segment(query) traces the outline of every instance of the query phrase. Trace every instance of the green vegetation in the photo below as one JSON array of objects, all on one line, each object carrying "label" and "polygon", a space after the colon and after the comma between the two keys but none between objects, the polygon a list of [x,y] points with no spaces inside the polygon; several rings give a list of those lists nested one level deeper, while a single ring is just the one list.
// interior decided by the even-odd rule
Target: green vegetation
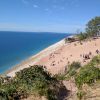
[{"label": "green vegetation", "polygon": [[73,77],[72,80],[74,77],[76,85],[78,88],[77,96],[79,100],[83,100],[82,99],[86,94],[83,90],[82,88],[83,84],[86,84],[91,86],[92,84],[93,83],[94,83],[100,80],[100,69],[98,68],[100,65],[100,55],[95,56],[88,64],[87,64],[83,66],[81,66],[80,62],[72,62],[68,67],[69,69],[63,74],[59,74],[55,77],[59,80],[68,80],[66,79],[70,80],[71,78],[72,77]]},{"label": "green vegetation", "polygon": [[80,32],[82,33],[78,34],[77,35],[78,39],[81,41],[85,40],[85,38],[86,40],[88,35],[85,33]]},{"label": "green vegetation", "polygon": [[100,69],[96,67],[98,67],[99,64],[100,66],[100,55],[98,55],[96,56],[86,65],[80,69],[79,73],[75,76],[75,80],[77,85],[79,88],[84,84],[87,83],[85,84],[90,84],[95,82],[96,81],[100,79]]},{"label": "green vegetation", "polygon": [[69,68],[68,72],[66,73],[70,76],[74,76],[76,74],[76,70],[80,68],[81,66],[80,62],[74,62],[72,63],[68,66]]},{"label": "green vegetation", "polygon": [[89,36],[98,36],[96,35],[100,34],[100,17],[96,17],[92,19],[87,23],[86,27],[87,25],[86,29],[86,33],[87,32]]},{"label": "green vegetation", "polygon": [[[46,70],[43,66],[39,66],[35,65],[37,66],[32,66],[29,68],[24,69],[16,73],[16,76],[14,78],[7,80],[4,79],[5,78],[0,78],[0,98],[3,98],[0,100],[17,100],[15,99],[19,100],[23,98],[27,98],[30,94],[31,95],[37,94],[41,96],[45,96],[48,100],[57,100],[57,95],[59,94],[59,90],[61,87],[62,86],[56,78],[51,76],[52,75],[48,72]],[[4,82],[3,80],[4,80],[6,81]]]},{"label": "green vegetation", "polygon": [[100,55],[95,56],[93,59],[92,59],[90,63],[95,66],[98,66],[100,63]]},{"label": "green vegetation", "polygon": [[74,62],[69,65],[70,70],[76,70],[81,67],[81,66],[80,62]]},{"label": "green vegetation", "polygon": [[62,74],[58,74],[54,76],[59,80],[68,80],[77,73],[77,71],[81,66],[80,62],[72,62],[74,63],[69,64],[71,65],[65,66],[69,68],[70,69],[64,71],[66,72]]},{"label": "green vegetation", "polygon": [[70,81],[71,77],[74,77],[76,85],[78,88],[77,96],[79,100],[81,100],[85,95],[85,93],[82,88],[83,84],[86,84],[91,85],[93,83],[98,82],[96,81],[100,80],[100,68],[99,70],[100,62],[100,55],[96,55],[98,56],[93,57],[93,59],[87,64],[83,66],[81,66],[80,62],[75,62],[71,63],[68,67],[69,68],[68,71],[66,71],[64,75],[60,75],[61,77],[61,79],[65,80],[69,79]]},{"label": "green vegetation", "polygon": [[[16,73],[15,77],[11,78],[7,77],[1,77],[0,75],[0,100],[20,100],[28,97],[32,95],[44,96],[49,100],[57,100],[63,96],[61,94],[60,96],[61,90],[65,92],[67,93],[67,90],[65,91],[66,88],[64,86],[61,82],[63,80],[71,79],[72,76],[75,80],[76,86],[77,84],[78,90],[77,97],[81,100],[85,94],[82,90],[82,88],[83,84],[87,84],[89,85],[96,82],[96,81],[100,80],[100,55],[99,55],[97,56],[96,56],[87,64],[81,67],[81,64],[78,62],[74,62],[67,67],[69,68],[64,74],[60,74],[53,76],[48,72],[47,72],[45,67],[36,65],[22,70]],[[65,42],[72,42],[76,40],[77,40],[77,37],[78,37],[78,40],[82,41],[89,38],[100,35],[100,17],[95,17],[95,18],[89,21],[86,27],[85,33],[81,32],[80,32],[75,39],[73,38],[65,39]],[[61,100],[63,100],[62,98]]]},{"label": "green vegetation", "polygon": [[93,59],[87,64],[83,66],[81,66],[80,62],[73,62],[69,65],[66,67],[70,68],[64,72],[66,73],[62,74],[59,74],[55,77],[59,80],[68,80],[66,79],[70,80],[71,78],[72,77],[73,77],[72,80],[74,77],[76,85],[78,88],[77,96],[79,100],[83,100],[82,99],[86,94],[83,90],[82,88],[83,84],[87,84],[91,86],[92,84],[93,83],[94,83],[100,80],[100,68],[99,70],[100,62],[100,55],[96,55],[98,56],[93,57]]},{"label": "green vegetation", "polygon": [[98,56],[93,57],[91,61],[87,64],[85,66],[87,67],[89,66],[92,67],[90,66],[99,67],[100,63],[100,55],[96,55]]},{"label": "green vegetation", "polygon": [[77,96],[79,100],[81,100],[84,96],[85,94],[86,93],[81,90],[80,89],[77,93]]},{"label": "green vegetation", "polygon": [[55,77],[56,79],[61,80],[65,80],[66,78],[66,74],[56,74]]},{"label": "green vegetation", "polygon": [[85,32],[79,32],[81,33],[77,35],[78,39],[81,41],[87,39],[91,37],[98,36],[99,35],[100,37],[100,17],[96,17],[92,19],[87,23]]},{"label": "green vegetation", "polygon": [[79,88],[84,84],[87,83],[85,84],[90,84],[95,82],[96,80],[100,79],[100,69],[95,67],[90,66],[86,67],[88,66],[81,68],[80,72],[78,74],[75,79],[76,83]]}]

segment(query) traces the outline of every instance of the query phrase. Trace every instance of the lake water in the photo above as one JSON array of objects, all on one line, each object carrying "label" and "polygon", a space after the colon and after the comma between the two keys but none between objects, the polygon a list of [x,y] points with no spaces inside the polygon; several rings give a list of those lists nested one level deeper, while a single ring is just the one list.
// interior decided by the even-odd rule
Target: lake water
[{"label": "lake water", "polygon": [[60,33],[62,34],[57,33],[39,32],[0,32],[0,73],[2,73],[7,70],[11,68],[13,66],[19,63],[23,60],[24,60],[33,55],[34,55],[42,50],[47,47],[53,44],[70,35],[71,34],[66,34]]}]

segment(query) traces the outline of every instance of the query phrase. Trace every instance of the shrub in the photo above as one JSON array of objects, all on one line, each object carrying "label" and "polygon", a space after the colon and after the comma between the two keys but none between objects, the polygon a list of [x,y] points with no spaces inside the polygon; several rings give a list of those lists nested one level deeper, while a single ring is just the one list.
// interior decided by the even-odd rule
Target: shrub
[{"label": "shrub", "polygon": [[91,61],[83,67],[87,67],[89,66],[92,67],[90,66],[98,67],[99,64],[100,66],[100,55],[96,55],[98,56],[93,57]]},{"label": "shrub", "polygon": [[93,65],[97,65],[100,64],[100,55],[98,55],[94,57],[91,61],[91,62]]},{"label": "shrub", "polygon": [[73,76],[77,73],[76,72],[75,70],[71,70],[71,72],[70,70],[68,74],[70,75],[68,76]]},{"label": "shrub", "polygon": [[77,76],[76,74],[75,80],[78,87],[79,89],[83,84],[87,83],[85,84],[90,84],[95,82],[96,80],[100,79],[100,69],[95,67],[90,66],[86,66],[82,68],[81,68],[80,72],[79,72]]},{"label": "shrub", "polygon": [[83,100],[82,99],[85,94],[86,93],[81,90],[80,89],[77,93],[77,96],[79,100]]},{"label": "shrub", "polygon": [[82,33],[81,31],[81,33],[77,35],[77,36],[80,41],[84,40],[88,38],[88,35],[86,33]]},{"label": "shrub", "polygon": [[61,80],[65,80],[66,78],[66,74],[56,74],[55,77],[56,79]]},{"label": "shrub", "polygon": [[[22,98],[28,97],[30,95],[35,93],[36,94],[40,94],[38,95],[47,97],[48,100],[57,100],[57,97],[59,93],[59,91],[62,85],[60,83],[55,77],[51,76],[51,74],[50,73],[46,71],[46,69],[42,66],[34,65],[36,66],[32,66],[28,68],[26,68],[16,73],[16,76],[8,81],[7,81],[4,83],[2,83],[2,79],[0,83],[1,83],[0,88],[0,94],[1,98],[4,98],[4,100],[20,100]],[[8,99],[5,99],[6,98]]]},{"label": "shrub", "polygon": [[80,62],[73,62],[68,66],[69,68],[69,69],[67,73],[69,76],[74,76],[76,74],[76,70],[81,67],[81,66]]},{"label": "shrub", "polygon": [[69,65],[70,70],[76,70],[81,67],[81,66],[80,62],[74,62]]}]

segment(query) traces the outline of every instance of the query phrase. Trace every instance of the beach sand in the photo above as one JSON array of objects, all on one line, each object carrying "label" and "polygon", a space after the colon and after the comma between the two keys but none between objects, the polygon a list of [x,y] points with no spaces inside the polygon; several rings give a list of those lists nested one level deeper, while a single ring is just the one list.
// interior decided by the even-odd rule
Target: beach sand
[{"label": "beach sand", "polygon": [[[96,54],[97,55],[96,51],[97,49],[100,50],[100,38],[96,39],[94,39],[82,42],[81,45],[79,41],[74,42],[70,43],[66,43],[66,45],[64,39],[57,43],[45,49],[39,53],[34,56],[31,57],[25,61],[24,61],[20,64],[14,67],[10,70],[7,73],[8,76],[13,76],[16,74],[14,73],[30,66],[35,65],[42,65],[46,66],[47,69],[50,73],[54,74],[63,73],[65,69],[65,65],[66,66],[74,61],[77,61],[82,63],[83,65],[90,61],[92,57],[93,58]],[[90,59],[84,61],[83,55],[89,54],[90,51],[91,53]]]},{"label": "beach sand", "polygon": [[11,67],[11,69],[10,69],[3,74],[5,75],[6,73],[6,75],[14,77],[12,76],[15,76],[15,72],[19,71],[25,68],[28,68],[30,66],[35,65],[42,59],[48,56],[50,55],[48,54],[50,54],[57,50],[62,46],[63,46],[64,42],[65,43],[64,39],[52,45],[41,51],[37,54],[32,56],[29,58],[23,61],[19,64],[18,64],[15,66]]}]

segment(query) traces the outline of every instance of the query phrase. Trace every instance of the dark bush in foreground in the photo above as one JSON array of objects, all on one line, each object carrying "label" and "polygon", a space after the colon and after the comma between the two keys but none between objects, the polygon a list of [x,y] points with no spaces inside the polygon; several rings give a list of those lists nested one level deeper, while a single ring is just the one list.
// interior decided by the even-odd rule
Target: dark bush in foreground
[{"label": "dark bush in foreground", "polygon": [[0,100],[20,100],[24,98],[26,98],[31,95],[36,94],[41,96],[45,96],[48,100],[58,100],[58,95],[60,90],[63,86],[64,85],[60,83],[55,77],[51,76],[51,74],[50,73],[46,71],[46,69],[42,66],[34,65],[36,66],[32,66],[29,68],[24,69],[18,72],[17,72],[15,77],[5,82],[0,82],[1,83],[0,86],[0,96],[2,99]]}]

